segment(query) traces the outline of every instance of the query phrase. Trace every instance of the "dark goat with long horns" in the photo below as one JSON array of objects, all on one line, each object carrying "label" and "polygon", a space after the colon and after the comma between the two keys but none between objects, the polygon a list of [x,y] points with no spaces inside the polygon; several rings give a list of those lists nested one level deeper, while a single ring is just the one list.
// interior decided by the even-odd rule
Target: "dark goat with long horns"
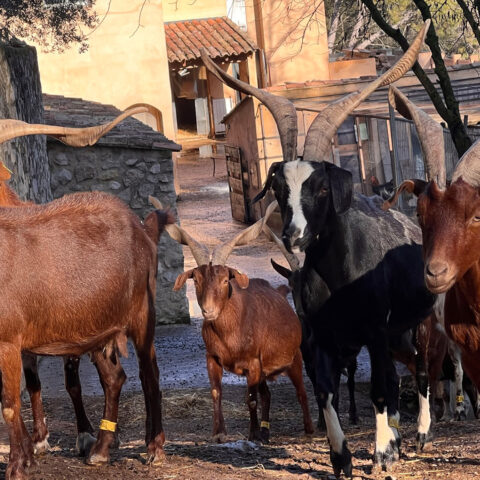
[{"label": "dark goat with long horns", "polygon": [[[198,266],[179,275],[173,288],[178,291],[190,277],[195,283],[196,295],[204,318],[202,333],[207,352],[207,366],[213,402],[213,439],[224,442],[226,431],[221,404],[222,393],[221,380],[224,369],[233,373],[246,376],[248,389],[246,401],[250,414],[249,439],[267,442],[269,438],[270,393],[266,382],[285,372],[294,385],[303,414],[304,429],[307,434],[314,433],[302,376],[301,331],[300,322],[286,299],[284,288],[274,289],[265,279],[250,278],[225,264],[235,245],[243,245],[258,237],[269,216],[276,206],[276,201],[267,208],[265,217],[238,234],[229,241],[216,246],[210,256],[207,248],[197,242],[184,230],[176,225],[170,225],[165,228],[172,238],[190,247]],[[261,422],[259,427],[257,413],[257,390],[261,398]]]},{"label": "dark goat with long horns", "polygon": [[447,186],[443,136],[443,128],[409,100],[397,88],[390,88],[390,100],[403,115],[414,120],[420,139],[427,171],[435,173],[429,182],[417,179],[406,180],[399,187],[393,199],[385,204],[385,208],[393,206],[401,192],[407,191],[418,196],[417,217],[423,234],[423,252],[425,263],[424,276],[427,287],[435,294],[445,294],[445,305],[444,309],[446,334],[461,348],[463,369],[480,390],[480,318],[478,306],[480,302],[480,144],[478,139],[461,158],[453,173],[451,183]]},{"label": "dark goat with long horns", "polygon": [[[315,337],[321,349],[325,375],[318,379],[316,397],[323,407],[331,451],[331,459],[335,474],[339,476],[342,470],[349,476],[352,472],[351,455],[332,403],[334,387],[331,374],[332,368],[342,358],[342,352],[366,345],[370,354],[372,369],[372,385],[371,396],[376,416],[375,462],[385,468],[398,458],[398,378],[390,353],[390,340],[386,325],[398,335],[418,325],[431,314],[434,297],[425,287],[423,279],[423,266],[418,228],[405,216],[396,213],[387,215],[370,199],[353,193],[351,173],[330,163],[331,140],[337,129],[352,111],[376,88],[387,85],[401,77],[414,64],[430,22],[427,21],[406,53],[392,68],[361,91],[347,96],[326,107],[313,121],[306,135],[302,161],[296,159],[297,128],[295,106],[286,100],[255,88],[231,77],[215,64],[203,49],[202,58],[208,70],[233,88],[258,97],[274,114],[282,142],[284,161],[272,163],[263,189],[254,200],[259,200],[272,188],[279,204],[283,221],[282,240],[289,251],[305,250],[306,256],[303,269],[312,269],[324,280],[332,295],[324,306],[342,313],[334,325],[316,324]],[[336,291],[349,290],[346,294],[353,301],[343,305],[333,303]],[[430,422],[425,422],[417,438],[420,447],[426,442]],[[425,380],[421,398],[428,410],[428,388]]]},{"label": "dark goat with long horns", "polygon": [[[161,463],[164,458],[164,437],[161,415],[161,396],[158,379],[158,370],[153,342],[155,319],[154,305],[157,267],[157,240],[165,225],[173,220],[168,213],[156,211],[149,215],[143,225],[135,214],[120,200],[106,193],[93,192],[69,195],[45,205],[19,206],[15,208],[0,208],[0,280],[2,287],[0,294],[0,370],[2,378],[2,412],[9,432],[10,454],[6,474],[6,480],[26,478],[26,468],[33,463],[33,444],[22,420],[20,407],[21,352],[44,355],[79,355],[89,352],[101,377],[105,396],[105,407],[98,437],[89,454],[88,463],[108,463],[109,448],[113,441],[118,412],[118,400],[125,377],[116,353],[126,353],[126,338],[131,337],[137,352],[146,407],[146,443],[150,463]],[[62,140],[74,145],[89,144],[116,123],[118,119],[109,124],[85,129],[67,129],[7,120],[0,121],[0,141],[34,133],[60,134]],[[144,107],[136,107],[134,114],[146,111]]]}]

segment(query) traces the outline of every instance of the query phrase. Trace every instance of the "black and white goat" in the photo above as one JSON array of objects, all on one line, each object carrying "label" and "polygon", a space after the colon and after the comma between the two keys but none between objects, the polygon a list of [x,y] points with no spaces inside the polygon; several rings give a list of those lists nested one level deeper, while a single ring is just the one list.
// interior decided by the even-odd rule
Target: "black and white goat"
[{"label": "black and white goat", "polygon": [[[209,70],[228,85],[245,93],[254,95],[268,107],[276,120],[281,139],[284,161],[271,164],[264,188],[254,200],[261,198],[272,188],[280,207],[283,224],[283,242],[289,251],[305,251],[306,255],[303,270],[317,273],[326,283],[331,293],[322,310],[328,313],[329,309],[340,315],[331,321],[316,323],[315,335],[319,356],[317,362],[323,362],[324,368],[318,369],[316,395],[323,408],[331,450],[331,459],[336,476],[343,470],[348,476],[352,473],[351,455],[332,403],[334,388],[331,373],[345,355],[363,345],[369,349],[372,368],[372,386],[371,395],[376,415],[376,433],[375,462],[385,467],[398,458],[398,378],[389,351],[389,335],[395,332],[397,336],[419,324],[431,314],[435,298],[424,286],[420,230],[406,217],[398,213],[383,213],[372,200],[362,196],[354,196],[351,173],[329,163],[332,136],[351,111],[376,88],[394,81],[405,73],[414,62],[429,25],[427,21],[411,47],[395,66],[360,92],[339,100],[325,109],[313,122],[306,137],[302,161],[296,160],[297,122],[295,107],[287,99],[273,95],[232,78],[213,63],[204,50],[201,57]],[[424,411],[428,411],[428,385],[425,380],[420,396]],[[419,435],[426,439],[430,424],[430,415],[426,421],[422,420]]]}]

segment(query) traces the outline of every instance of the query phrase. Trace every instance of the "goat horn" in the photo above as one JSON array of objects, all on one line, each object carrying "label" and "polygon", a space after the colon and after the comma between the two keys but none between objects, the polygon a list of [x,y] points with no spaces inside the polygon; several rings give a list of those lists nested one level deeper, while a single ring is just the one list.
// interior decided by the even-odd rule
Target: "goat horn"
[{"label": "goat horn", "polygon": [[422,28],[419,32],[409,48],[397,63],[386,72],[378,78],[369,84],[359,93],[355,92],[334,102],[325,108],[315,119],[312,123],[306,135],[304,148],[303,159],[309,161],[318,161],[329,160],[331,148],[331,141],[337,130],[351,112],[377,88],[388,85],[402,77],[414,64],[424,40],[425,36],[430,24],[430,20],[426,20]]},{"label": "goat horn", "polygon": [[231,87],[246,94],[254,96],[262,102],[269,110],[272,114],[275,120],[278,129],[281,142],[284,161],[289,161],[297,159],[297,137],[298,133],[297,116],[295,107],[291,101],[281,96],[275,95],[246,83],[231,76],[225,72],[211,60],[206,49],[201,47],[200,51],[202,60],[206,68],[221,81]]},{"label": "goat horn", "polygon": [[480,150],[480,140],[477,140],[463,155],[456,166],[452,176],[452,183],[460,178],[470,185],[476,188],[480,187],[480,170],[479,166]]},{"label": "goat horn", "polygon": [[232,239],[215,247],[212,254],[212,265],[225,265],[226,262],[234,247],[238,245],[245,245],[259,236],[264,226],[273,212],[276,208],[278,204],[275,199],[267,208],[264,217],[263,217],[251,226],[243,230]]},{"label": "goat horn", "polygon": [[41,124],[30,124],[22,121],[10,119],[0,119],[0,144],[8,140],[21,136],[39,134],[49,135],[70,146],[77,147],[81,147],[94,144],[103,136],[115,127],[119,123],[126,118],[133,115],[143,113],[150,113],[157,117],[157,112],[161,114],[155,107],[147,104],[138,104],[137,106],[131,107],[126,110],[112,121],[108,123],[97,126],[81,128],[72,128]]},{"label": "goat horn", "polygon": [[[210,254],[207,247],[195,240],[182,228],[175,224],[166,224],[165,229],[171,238],[181,244],[189,247],[198,266],[210,263]],[[149,195],[148,200],[156,209],[163,209],[161,202],[155,197]]]},{"label": "goat horn", "polygon": [[435,180],[440,188],[446,188],[446,176],[445,155],[443,127],[425,112],[408,99],[403,93],[394,86],[390,86],[389,91],[389,102],[403,117],[414,122],[421,145],[425,167],[426,167],[428,181]]},{"label": "goat horn", "polygon": [[285,257],[289,265],[292,272],[296,271],[300,269],[300,263],[298,257],[294,254],[287,251],[283,242],[278,237],[270,228],[266,223],[263,227],[263,232],[269,240],[275,243],[278,247]]}]

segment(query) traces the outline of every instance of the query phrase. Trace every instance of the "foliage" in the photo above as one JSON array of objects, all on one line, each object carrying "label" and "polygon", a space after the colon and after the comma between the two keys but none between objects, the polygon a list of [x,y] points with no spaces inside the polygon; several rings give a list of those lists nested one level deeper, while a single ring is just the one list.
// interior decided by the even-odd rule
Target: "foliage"
[{"label": "foliage", "polygon": [[[369,12],[360,0],[325,0],[325,6],[328,23],[330,26],[335,3],[340,5],[340,15],[341,21],[336,36],[333,50],[339,51],[345,48],[363,47],[370,45],[377,47],[399,47],[396,43],[379,29],[377,25],[371,19]],[[442,51],[446,54],[458,53],[467,56],[475,52],[479,47],[457,0],[426,0],[431,12]],[[401,30],[403,35],[409,40],[413,38],[423,22],[419,11],[413,0],[379,0],[375,2],[378,9],[389,24]],[[476,0],[465,0],[465,2],[475,14],[477,21],[479,12],[475,10],[473,5]],[[351,33],[358,28],[361,21],[360,32],[357,38],[351,39]]]},{"label": "foliage", "polygon": [[87,35],[83,32],[82,27],[92,30],[98,22],[97,16],[93,9],[94,0],[0,0],[0,41],[11,42],[18,38],[32,41],[46,51],[62,51],[71,44],[78,43],[81,52],[87,49]]}]

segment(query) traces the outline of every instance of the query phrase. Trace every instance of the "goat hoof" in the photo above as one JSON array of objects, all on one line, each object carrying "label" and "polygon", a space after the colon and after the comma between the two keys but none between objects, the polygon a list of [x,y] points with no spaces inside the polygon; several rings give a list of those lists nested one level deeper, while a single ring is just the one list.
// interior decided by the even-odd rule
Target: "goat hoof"
[{"label": "goat hoof", "polygon": [[455,412],[455,420],[458,421],[465,421],[467,417],[466,418],[466,414],[465,410],[459,410]]},{"label": "goat hoof", "polygon": [[108,464],[109,460],[108,456],[98,453],[94,453],[90,455],[85,460],[86,464],[93,466],[99,466]]},{"label": "goat hoof", "polygon": [[270,433],[269,429],[265,428],[261,428],[260,433],[260,440],[263,444],[267,444],[269,443],[269,439]]},{"label": "goat hoof", "polygon": [[374,456],[374,465],[379,468],[383,471],[387,471],[392,465],[395,462],[399,459],[399,448],[396,440],[390,440],[384,451],[380,451],[376,450]]},{"label": "goat hoof", "polygon": [[416,439],[416,452],[419,453],[426,451],[429,451],[432,447],[433,446],[432,442],[433,436],[430,431],[426,434],[417,432]]},{"label": "goat hoof", "polygon": [[166,458],[165,454],[163,450],[162,449],[159,453],[158,450],[155,454],[151,454],[148,458],[147,460],[147,464],[154,467],[162,466],[165,462]]},{"label": "goat hoof", "polygon": [[342,470],[346,477],[352,477],[352,458],[351,453],[348,448],[345,439],[342,446],[342,450],[340,453],[336,452],[330,447],[330,457],[335,476],[338,478],[341,476]]},{"label": "goat hoof", "polygon": [[95,442],[96,442],[96,438],[92,434],[88,432],[82,432],[77,435],[76,445],[76,449],[79,456],[87,456]]},{"label": "goat hoof", "polygon": [[37,455],[41,455],[46,453],[50,448],[50,446],[48,442],[48,435],[44,440],[40,441],[34,443],[34,454]]},{"label": "goat hoof", "polygon": [[226,443],[227,441],[227,437],[225,433],[218,433],[212,436],[212,442],[217,443]]}]

